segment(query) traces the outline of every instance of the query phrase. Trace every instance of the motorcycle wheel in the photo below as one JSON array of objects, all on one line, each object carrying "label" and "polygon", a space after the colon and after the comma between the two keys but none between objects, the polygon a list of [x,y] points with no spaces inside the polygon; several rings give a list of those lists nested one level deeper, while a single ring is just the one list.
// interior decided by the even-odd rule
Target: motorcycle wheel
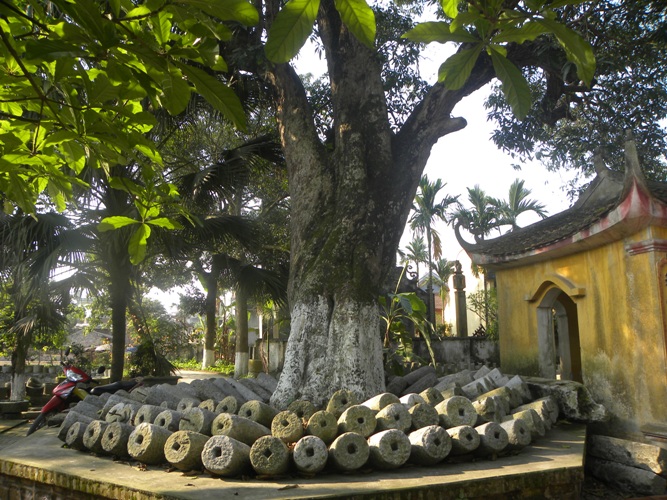
[{"label": "motorcycle wheel", "polygon": [[40,413],[35,419],[28,430],[26,436],[30,435],[42,427],[46,424],[47,420],[53,413],[53,412],[46,414]]}]

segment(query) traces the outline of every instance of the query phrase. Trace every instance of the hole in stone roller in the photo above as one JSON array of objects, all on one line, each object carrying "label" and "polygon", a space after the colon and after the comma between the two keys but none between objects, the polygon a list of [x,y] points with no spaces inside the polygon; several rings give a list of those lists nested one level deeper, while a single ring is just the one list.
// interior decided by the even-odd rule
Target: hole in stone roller
[{"label": "hole in stone roller", "polygon": [[307,447],[305,450],[305,452],[306,456],[311,457],[315,456],[314,455],[314,449],[311,447]]},{"label": "hole in stone roller", "polygon": [[178,451],[179,450],[181,446],[180,443],[176,442],[174,442],[172,446],[172,448],[174,451]]},{"label": "hole in stone roller", "polygon": [[433,442],[435,446],[440,446],[441,444],[441,443],[440,439],[436,438],[435,438]]},{"label": "hole in stone roller", "polygon": [[224,406],[220,409],[222,409],[222,413],[228,413],[228,408],[229,410],[228,406]]},{"label": "hole in stone roller", "polygon": [[263,454],[266,458],[270,458],[272,454],[272,451],[268,448],[264,450]]},{"label": "hole in stone roller", "polygon": [[326,420],[322,420],[321,422],[320,420],[320,426],[322,427],[326,427],[327,425],[327,424]]},{"label": "hole in stone roller", "polygon": [[246,410],[245,415],[246,413],[246,417],[251,417],[252,415],[252,411],[250,410]]},{"label": "hole in stone roller", "polygon": [[94,433],[93,429],[88,429],[86,432],[86,436],[91,437],[95,436],[94,435]]},{"label": "hole in stone roller", "polygon": [[113,432],[110,432],[108,438],[110,439],[108,440],[112,440],[114,439],[114,435]]},{"label": "hole in stone roller", "polygon": [[500,438],[500,434],[499,432],[495,432],[494,435],[494,439],[498,439]]},{"label": "hole in stone roller", "polygon": [[471,441],[473,440],[473,436],[470,434],[466,434],[465,437],[466,440]]},{"label": "hole in stone roller", "polygon": [[283,427],[288,427],[290,425],[288,421],[286,419],[282,419],[284,420],[280,420],[282,421],[280,422]]},{"label": "hole in stone roller", "polygon": [[347,403],[348,402],[346,398],[342,398],[344,399],[341,399],[341,403],[342,405],[346,405]]},{"label": "hole in stone roller", "polygon": [[348,454],[352,455],[353,454],[357,453],[357,447],[354,443],[350,443],[349,445],[348,443],[347,450]]},{"label": "hole in stone roller", "polygon": [[213,447],[212,453],[214,456],[214,457],[218,458],[222,456],[222,451],[221,447],[215,447],[214,449]]},{"label": "hole in stone roller", "polygon": [[401,415],[396,414],[398,415],[394,415],[394,419],[395,421],[399,421],[401,419],[400,416]]},{"label": "hole in stone roller", "polygon": [[298,418],[303,418],[304,416],[304,414],[302,410],[297,410],[295,413]]},{"label": "hole in stone roller", "polygon": [[155,423],[157,426],[164,427],[166,422],[165,423],[165,419],[162,418],[158,420]]},{"label": "hole in stone roller", "polygon": [[465,410],[461,408],[458,411],[460,417],[461,415],[461,417],[465,415]]},{"label": "hole in stone roller", "polygon": [[399,448],[398,443],[394,441],[392,443],[391,441],[390,447],[392,451],[397,451]]},{"label": "hole in stone roller", "polygon": [[139,434],[135,436],[135,442],[137,445],[141,445],[143,443],[144,437],[143,435]]},{"label": "hole in stone roller", "polygon": [[359,424],[363,424],[365,421],[365,419],[363,417],[359,417],[357,420],[357,421]]}]

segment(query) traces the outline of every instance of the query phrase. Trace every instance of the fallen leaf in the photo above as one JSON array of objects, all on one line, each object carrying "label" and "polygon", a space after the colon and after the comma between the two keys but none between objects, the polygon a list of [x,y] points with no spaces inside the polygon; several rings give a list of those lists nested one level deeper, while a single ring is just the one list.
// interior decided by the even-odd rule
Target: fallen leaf
[{"label": "fallen leaf", "polygon": [[287,485],[277,489],[280,490],[278,491],[283,490],[294,489],[299,487],[299,485],[297,484],[293,484],[291,485]]}]

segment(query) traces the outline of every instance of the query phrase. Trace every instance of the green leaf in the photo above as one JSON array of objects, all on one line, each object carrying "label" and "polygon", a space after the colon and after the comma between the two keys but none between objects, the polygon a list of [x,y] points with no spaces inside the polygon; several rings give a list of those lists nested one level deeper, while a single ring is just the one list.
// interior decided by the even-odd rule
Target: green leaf
[{"label": "green leaf", "polygon": [[449,58],[440,66],[438,76],[438,81],[443,82],[448,89],[453,90],[460,89],[465,83],[470,75],[475,64],[482,50],[482,43],[473,47],[460,51]]},{"label": "green leaf", "polygon": [[453,19],[457,17],[458,13],[458,6],[461,0],[440,0],[441,6],[446,16]]},{"label": "green leaf", "polygon": [[443,22],[425,22],[419,24],[401,36],[417,43],[426,43],[437,42],[441,43],[452,42],[457,42],[461,43],[470,42],[479,42],[479,40],[472,35],[462,30],[453,33],[451,32],[449,23]]},{"label": "green leaf", "polygon": [[103,219],[98,225],[98,229],[100,232],[104,232],[117,229],[133,224],[139,224],[140,222],[128,217],[124,216],[111,216]]},{"label": "green leaf", "polygon": [[335,6],[340,15],[343,22],[358,40],[359,40],[369,48],[373,48],[376,34],[376,25],[374,13],[365,0],[335,0]]},{"label": "green leaf", "polygon": [[512,27],[501,31],[491,38],[491,43],[516,43],[521,44],[528,40],[534,40],[541,35],[547,32],[547,29],[539,23],[531,20],[520,27]]},{"label": "green leaf", "polygon": [[80,174],[85,166],[86,162],[86,156],[85,151],[81,145],[74,141],[70,141],[62,143],[61,148],[69,166],[76,174]]},{"label": "green leaf", "polygon": [[151,233],[150,225],[141,223],[137,229],[131,237],[129,241],[128,250],[130,257],[130,262],[135,265],[136,265],[143,261],[146,255],[147,241]]},{"label": "green leaf", "polygon": [[185,80],[180,72],[173,70],[166,73],[161,83],[164,99],[160,99],[162,103],[171,115],[178,115],[186,109],[190,100],[191,88]]},{"label": "green leaf", "polygon": [[156,38],[158,42],[161,46],[165,46],[170,40],[171,30],[172,25],[171,18],[171,13],[163,11],[159,11],[153,23],[154,27],[154,31]]},{"label": "green leaf", "polygon": [[297,54],[312,31],[320,4],[320,0],[290,0],[278,13],[269,31],[267,42],[265,46],[265,52],[268,59],[276,63],[285,63]]},{"label": "green leaf", "polygon": [[202,70],[197,68],[180,63],[176,63],[181,70],[193,84],[197,92],[219,111],[237,127],[243,131],[246,127],[246,116],[238,96],[231,89]]},{"label": "green leaf", "polygon": [[502,84],[502,91],[511,107],[514,114],[519,120],[523,120],[531,109],[531,95],[529,85],[519,69],[503,55],[497,51],[491,48],[490,53],[495,72]]},{"label": "green leaf", "polygon": [[26,42],[26,48],[25,55],[27,59],[34,59],[52,61],[62,58],[73,57],[83,57],[87,55],[87,52],[75,44],[61,40],[39,39],[41,40],[30,40]]},{"label": "green leaf", "polygon": [[567,58],[576,65],[578,76],[589,87],[595,73],[596,63],[593,51],[591,45],[577,33],[564,25],[549,19],[539,19],[537,22],[541,23],[550,32],[554,34],[565,51]]},{"label": "green leaf", "polygon": [[183,227],[179,222],[172,220],[168,218],[159,218],[146,221],[149,224],[172,230],[177,229],[182,229]]},{"label": "green leaf", "polygon": [[176,0],[175,4],[190,5],[199,9],[208,14],[224,21],[237,21],[247,26],[253,26],[259,22],[259,14],[253,5],[245,0]]}]

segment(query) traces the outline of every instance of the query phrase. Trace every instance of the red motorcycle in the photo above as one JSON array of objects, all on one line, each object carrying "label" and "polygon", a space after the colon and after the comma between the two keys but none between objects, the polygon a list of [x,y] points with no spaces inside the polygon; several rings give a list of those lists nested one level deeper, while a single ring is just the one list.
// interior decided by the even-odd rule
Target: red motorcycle
[{"label": "red motorcycle", "polygon": [[[49,417],[68,408],[71,403],[84,399],[88,394],[99,395],[106,392],[114,393],[122,389],[129,392],[140,384],[140,380],[120,381],[104,385],[96,385],[100,383],[93,379],[89,374],[66,361],[62,361],[63,370],[66,378],[53,389],[51,398],[44,406],[28,430],[27,435],[31,434],[45,425]],[[97,371],[98,375],[104,373],[105,367],[101,366]],[[69,354],[69,349],[65,354],[66,358]]]}]

